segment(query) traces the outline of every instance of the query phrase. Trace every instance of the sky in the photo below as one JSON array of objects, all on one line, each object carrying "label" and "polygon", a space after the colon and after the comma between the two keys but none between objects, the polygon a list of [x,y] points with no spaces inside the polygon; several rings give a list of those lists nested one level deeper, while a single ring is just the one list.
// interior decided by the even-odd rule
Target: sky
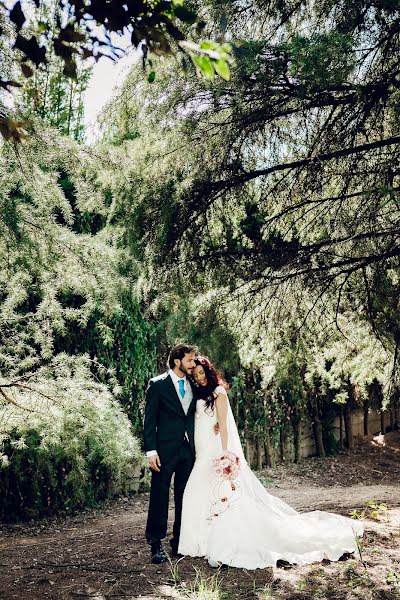
[{"label": "sky", "polygon": [[[99,133],[98,122],[98,117],[102,109],[109,100],[115,95],[117,90],[123,82],[133,64],[139,60],[140,56],[139,52],[131,48],[124,57],[115,62],[105,57],[100,58],[98,62],[94,64],[93,74],[84,98],[85,114],[85,128],[86,132],[85,141],[89,144],[94,142]],[[117,45],[120,47],[128,47],[128,45],[123,43],[123,38],[119,38]]]}]

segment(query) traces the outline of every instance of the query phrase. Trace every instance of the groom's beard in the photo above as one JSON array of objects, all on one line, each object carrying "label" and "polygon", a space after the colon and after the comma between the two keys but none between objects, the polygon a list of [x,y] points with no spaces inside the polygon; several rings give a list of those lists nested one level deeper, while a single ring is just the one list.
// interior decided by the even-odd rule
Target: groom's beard
[{"label": "groom's beard", "polygon": [[186,376],[192,377],[192,375],[193,369],[187,369],[182,365],[181,364],[180,369]]}]

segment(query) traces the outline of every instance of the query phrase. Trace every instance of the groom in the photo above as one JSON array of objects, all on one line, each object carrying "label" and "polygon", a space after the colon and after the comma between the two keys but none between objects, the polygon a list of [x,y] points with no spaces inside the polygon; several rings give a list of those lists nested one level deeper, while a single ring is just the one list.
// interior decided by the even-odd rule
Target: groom
[{"label": "groom", "polygon": [[170,486],[173,473],[174,475],[175,521],[173,527],[173,536],[170,542],[172,553],[175,557],[178,553],[183,494],[185,487],[194,463],[195,454],[194,445],[194,419],[196,400],[190,377],[195,366],[196,347],[186,344],[177,344],[170,352],[168,361],[169,369],[166,373],[150,380],[146,396],[144,427],[144,446],[152,473],[150,498],[146,531],[146,538],[151,548],[151,561],[157,565],[167,561],[161,541],[166,536]]}]

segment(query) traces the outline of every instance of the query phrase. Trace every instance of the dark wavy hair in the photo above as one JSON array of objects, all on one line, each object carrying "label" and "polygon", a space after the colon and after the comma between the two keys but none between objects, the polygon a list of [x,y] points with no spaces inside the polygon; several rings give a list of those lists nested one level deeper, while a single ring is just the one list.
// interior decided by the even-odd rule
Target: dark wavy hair
[{"label": "dark wavy hair", "polygon": [[197,356],[195,359],[196,366],[203,366],[207,380],[207,385],[203,387],[199,386],[202,392],[202,399],[205,400],[206,406],[206,411],[209,407],[213,411],[216,398],[214,391],[217,386],[222,386],[226,390],[230,389],[227,383],[216,369],[208,357],[202,356]]}]

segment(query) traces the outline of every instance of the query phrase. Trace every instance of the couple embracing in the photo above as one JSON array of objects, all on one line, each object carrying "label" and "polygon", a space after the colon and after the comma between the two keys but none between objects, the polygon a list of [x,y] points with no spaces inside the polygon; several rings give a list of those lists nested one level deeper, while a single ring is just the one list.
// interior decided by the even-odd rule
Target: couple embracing
[{"label": "couple embracing", "polygon": [[338,560],[343,554],[355,552],[357,545],[357,537],[363,533],[363,524],[339,515],[318,511],[299,513],[281,500],[269,494],[247,464],[229,402],[226,383],[219,375],[209,359],[198,355],[195,347],[187,344],[179,344],[170,351],[167,372],[151,380],[147,391],[144,426],[144,444],[152,474],[149,509],[146,530],[146,537],[151,549],[151,561],[159,565],[167,560],[161,541],[167,536],[168,507],[171,481],[174,474],[175,520],[170,544],[172,556],[205,557],[211,566],[227,565],[233,567],[252,569],[274,566],[280,561],[296,564],[307,564],[325,559]]}]

